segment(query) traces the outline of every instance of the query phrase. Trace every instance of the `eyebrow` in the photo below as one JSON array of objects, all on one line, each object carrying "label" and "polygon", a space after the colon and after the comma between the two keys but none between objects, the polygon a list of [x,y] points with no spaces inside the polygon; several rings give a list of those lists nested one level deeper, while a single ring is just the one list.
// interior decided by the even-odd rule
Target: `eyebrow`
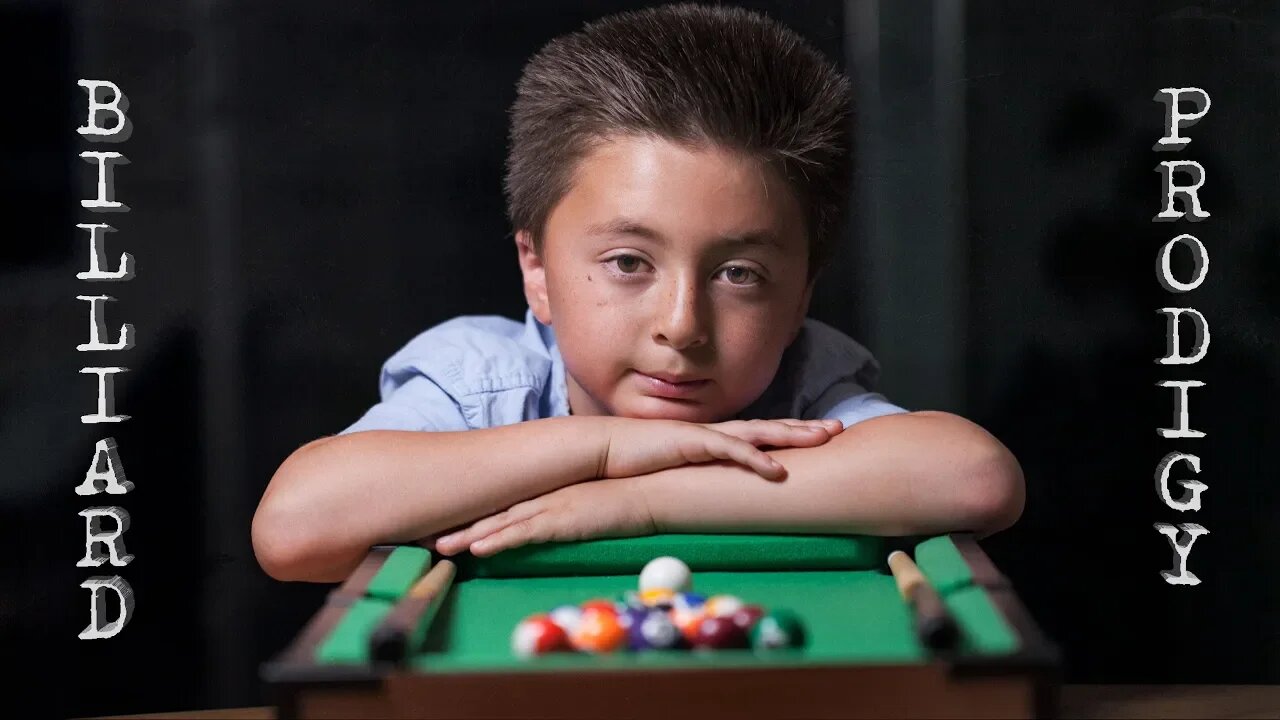
[{"label": "eyebrow", "polygon": [[[592,224],[587,227],[587,233],[592,236],[605,235],[631,235],[647,239],[661,245],[667,245],[667,240],[661,233],[638,222],[627,218],[617,218],[610,221]],[[713,243],[718,246],[770,246],[779,250],[783,249],[782,244],[773,233],[766,231],[756,231],[739,235],[719,236]]]}]

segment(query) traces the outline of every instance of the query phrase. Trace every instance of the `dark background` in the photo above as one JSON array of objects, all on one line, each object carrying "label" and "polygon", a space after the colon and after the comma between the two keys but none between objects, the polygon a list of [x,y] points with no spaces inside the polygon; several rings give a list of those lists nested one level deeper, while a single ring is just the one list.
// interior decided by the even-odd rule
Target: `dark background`
[{"label": "dark background", "polygon": [[[257,665],[279,651],[317,607],[327,587],[275,583],[258,570],[248,539],[253,507],[276,467],[298,445],[342,429],[376,401],[380,363],[420,330],[459,314],[522,316],[525,307],[500,189],[508,110],[522,63],[546,41],[610,11],[646,3],[203,2],[8,2],[0,5],[5,101],[0,117],[2,230],[0,234],[0,518],[14,566],[0,590],[11,705],[35,699],[37,715],[140,712],[264,703]],[[811,312],[868,345],[884,365],[883,391],[908,409],[948,409],[980,422],[1014,450],[1026,470],[1030,500],[1021,523],[983,543],[1063,653],[1068,682],[1280,682],[1277,481],[1265,453],[1280,428],[1271,406],[1280,378],[1280,216],[1275,205],[1280,5],[1268,3],[952,2],[851,2],[742,3],[772,13],[847,67],[858,91],[857,189],[846,244]],[[89,619],[85,578],[114,570],[75,568],[84,551],[82,509],[115,501],[133,516],[125,546],[137,559],[119,572],[136,590],[135,619],[114,640],[77,641]],[[113,80],[128,94],[134,134],[120,145],[87,142],[75,133],[87,108],[77,78]],[[1152,223],[1161,203],[1158,162],[1195,159],[1206,167],[1205,222]],[[1209,279],[1189,295],[1167,294],[1153,275],[1157,248],[1178,233],[1193,232],[1210,250]],[[1154,153],[1164,116],[1155,91],[1169,86],[1206,88],[1214,105],[1181,153]],[[1163,367],[1164,321],[1157,308],[1177,305],[1201,310],[1212,332],[1208,356],[1195,366]],[[1155,465],[1173,449],[1202,456],[1203,511],[1181,514],[1164,506],[1155,491]],[[134,492],[111,500],[75,496],[100,438],[114,437]],[[128,283],[86,284],[88,241],[76,222],[110,222],[108,257],[134,254],[138,276]],[[117,195],[132,211],[101,216],[79,208],[97,178],[78,152],[118,149],[131,163],[116,169]],[[1199,587],[1170,587],[1160,578],[1175,556],[1153,523],[1197,522],[1210,530],[1190,553]],[[76,353],[88,332],[86,293],[107,293],[110,340],[125,322],[136,325],[137,346],[124,353]],[[117,410],[133,418],[117,425],[81,425],[96,403],[96,379],[78,368],[109,363],[131,368],[116,383]],[[1174,422],[1170,378],[1205,381],[1190,397],[1191,424],[1207,438],[1164,441],[1155,431]]]}]

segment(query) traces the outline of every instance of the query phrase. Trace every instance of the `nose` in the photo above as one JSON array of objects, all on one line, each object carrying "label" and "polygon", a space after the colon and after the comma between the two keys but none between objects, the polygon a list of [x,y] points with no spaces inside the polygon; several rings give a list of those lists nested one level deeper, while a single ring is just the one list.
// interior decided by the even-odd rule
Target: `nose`
[{"label": "nose", "polygon": [[674,349],[681,350],[705,345],[708,340],[707,326],[702,317],[704,303],[696,277],[676,278],[661,290],[658,310],[655,315],[653,334],[655,342],[668,345]]}]

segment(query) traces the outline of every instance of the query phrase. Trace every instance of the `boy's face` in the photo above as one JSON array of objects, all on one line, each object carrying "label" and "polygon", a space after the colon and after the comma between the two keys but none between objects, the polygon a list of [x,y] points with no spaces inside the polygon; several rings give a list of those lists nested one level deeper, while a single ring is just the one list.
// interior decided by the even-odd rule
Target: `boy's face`
[{"label": "boy's face", "polygon": [[[733,416],[757,398],[773,379],[784,351],[803,324],[813,288],[807,280],[808,247],[801,206],[784,179],[747,156],[717,148],[692,150],[664,140],[627,136],[600,145],[579,164],[572,187],[549,215],[540,258],[534,254],[526,232],[516,233],[527,299],[537,319],[554,328],[566,368],[569,401],[573,414],[675,419],[693,422],[717,422]],[[653,379],[654,375],[673,376],[666,379],[700,381],[672,386]]]}]

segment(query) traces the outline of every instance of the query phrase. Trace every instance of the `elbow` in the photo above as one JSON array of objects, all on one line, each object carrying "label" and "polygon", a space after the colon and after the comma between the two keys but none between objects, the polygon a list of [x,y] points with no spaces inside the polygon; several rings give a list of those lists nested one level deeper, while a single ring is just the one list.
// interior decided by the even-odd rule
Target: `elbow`
[{"label": "elbow", "polygon": [[287,512],[279,506],[279,502],[265,498],[253,517],[251,533],[253,550],[258,564],[267,575],[276,580],[284,582],[302,581],[307,579],[305,571],[310,554],[307,550],[308,542]]},{"label": "elbow", "polygon": [[305,486],[296,477],[299,457],[317,442],[298,450],[277,470],[257,508],[252,520],[251,533],[252,548],[257,562],[264,572],[275,580],[286,582],[326,580],[317,576],[316,569],[322,557],[321,535],[313,529],[321,525],[315,521],[314,513],[307,513],[307,502],[298,496],[298,490]]},{"label": "elbow", "polygon": [[958,530],[972,532],[979,537],[986,537],[1010,528],[1020,520],[1025,507],[1026,493],[1024,475],[1019,462],[1010,450],[989,432],[968,420],[952,414],[938,411],[918,411],[911,415],[930,418],[934,422],[946,423],[957,429],[948,437],[959,442],[947,443],[958,450],[946,460],[950,469],[956,469],[958,473],[946,473],[952,484],[950,490],[940,496],[948,499],[945,511],[951,520],[945,524]]},{"label": "elbow", "polygon": [[986,537],[1010,528],[1020,520],[1025,507],[1026,496],[1024,475],[1019,463],[1013,454],[1001,444],[996,443],[994,448],[976,463],[966,487],[965,497],[961,501],[965,508],[966,525],[980,537]]}]

